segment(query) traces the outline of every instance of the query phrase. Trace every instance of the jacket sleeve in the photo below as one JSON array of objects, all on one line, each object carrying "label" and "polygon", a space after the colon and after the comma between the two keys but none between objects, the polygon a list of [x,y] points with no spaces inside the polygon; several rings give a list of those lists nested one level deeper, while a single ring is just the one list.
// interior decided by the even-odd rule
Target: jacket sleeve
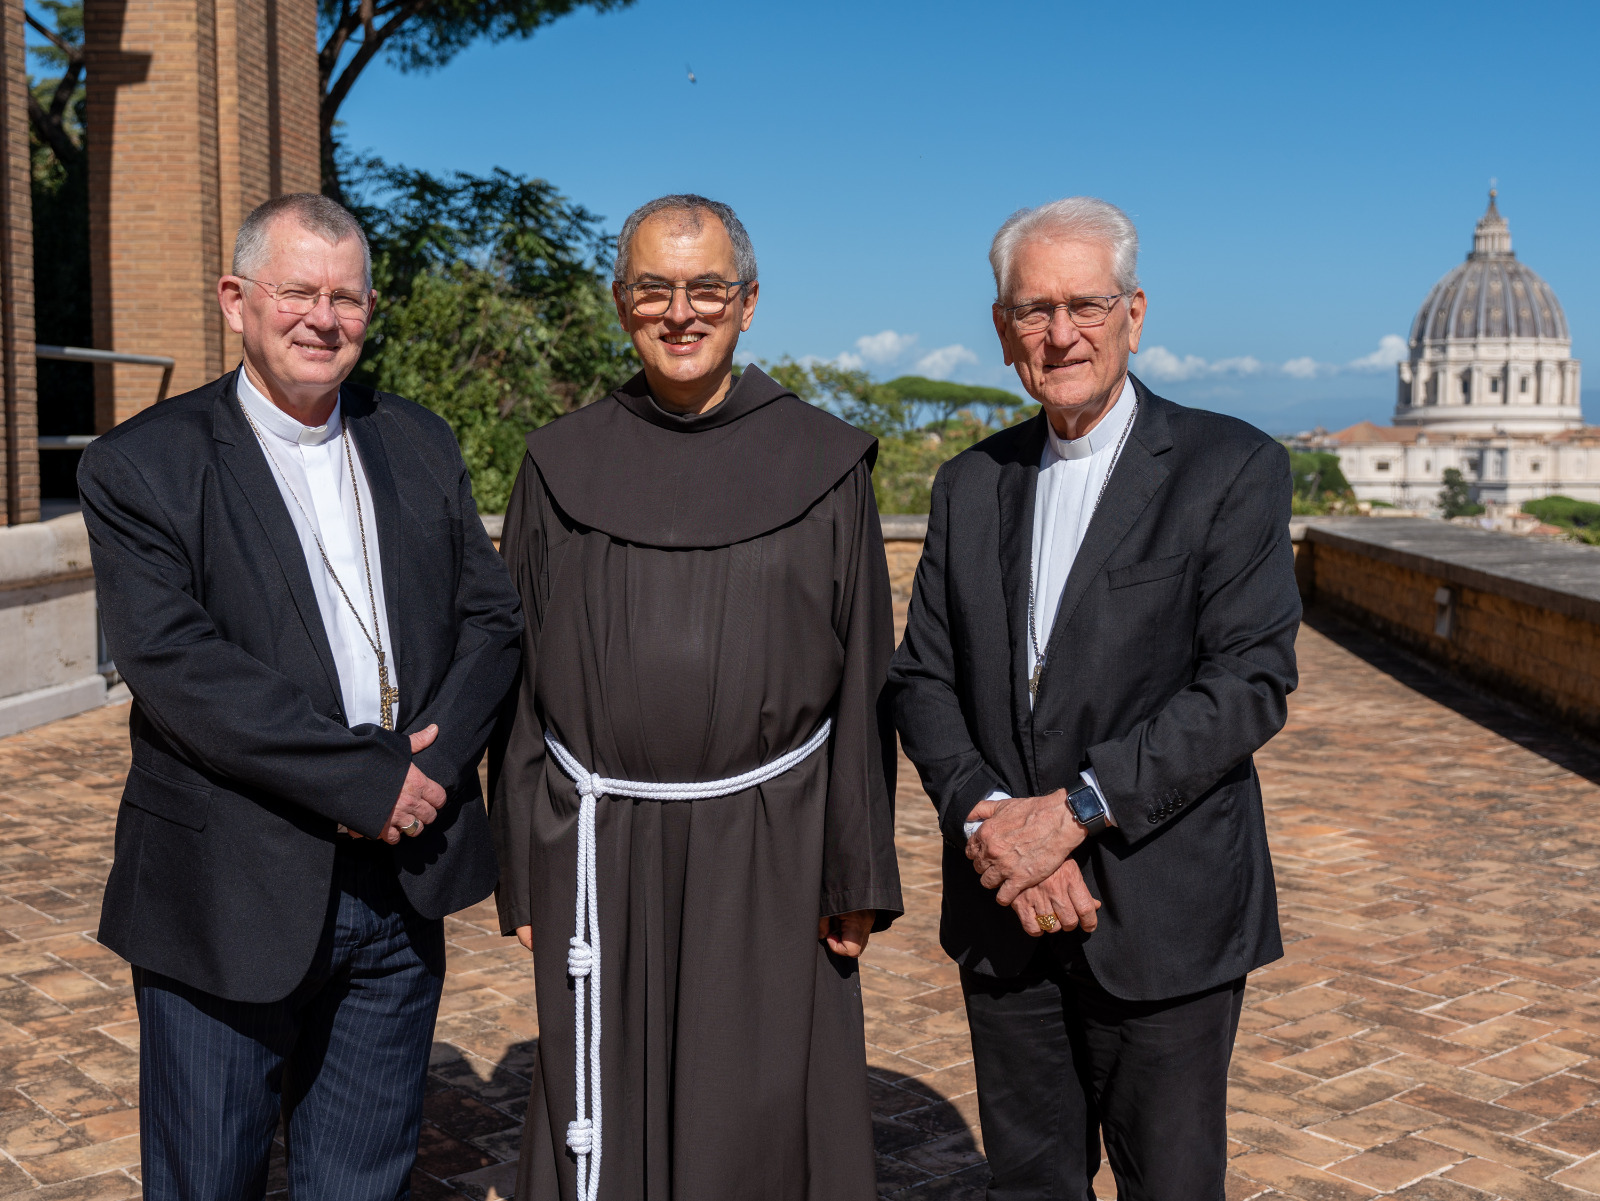
[{"label": "jacket sleeve", "polygon": [[946,468],[941,468],[933,487],[925,547],[916,572],[905,635],[890,664],[889,681],[895,722],[906,754],[916,766],[925,789],[938,811],[940,828],[947,840],[961,845],[967,841],[962,827],[973,807],[991,792],[1007,789],[974,744],[957,689],[955,655],[948,616],[946,572],[949,552],[949,485]]},{"label": "jacket sleeve", "polygon": [[1194,679],[1123,736],[1094,745],[1086,752],[1124,839],[1134,844],[1160,829],[1280,730],[1287,717],[1287,695],[1297,684],[1294,644],[1301,614],[1288,527],[1292,486],[1286,451],[1274,441],[1260,444],[1234,477],[1210,525],[1200,572]]},{"label": "jacket sleeve", "polygon": [[510,702],[502,708],[489,744],[489,818],[500,870],[495,896],[503,935],[532,922],[530,898],[533,805],[543,786],[546,750],[535,695],[535,667],[544,605],[538,586],[546,556],[546,538],[540,494],[542,486],[531,458],[525,458],[509,500],[501,540],[501,552],[513,587],[521,597],[524,617],[521,660],[513,681]]},{"label": "jacket sleeve", "polygon": [[877,909],[876,929],[884,929],[904,911],[894,840],[894,794],[897,759],[892,718],[888,711],[885,677],[893,646],[893,609],[882,535],[867,463],[864,459],[835,491],[835,630],[844,650],[843,669],[834,716],[825,819],[821,916]]},{"label": "jacket sleeve", "polygon": [[345,726],[317,711],[310,696],[294,682],[223,637],[196,597],[192,562],[140,469],[110,440],[101,440],[84,452],[78,476],[107,647],[145,715],[173,745],[183,748],[204,771],[239,787],[303,807],[373,838],[381,835],[412,762],[407,736],[372,725]]},{"label": "jacket sleeve", "polygon": [[413,758],[420,771],[453,792],[474,776],[498,713],[514,681],[521,654],[522,614],[517,592],[478,515],[468,473],[456,451],[458,496],[464,535],[463,557],[456,599],[457,637],[453,661],[433,698],[412,724],[415,730],[436,722],[440,730],[434,743]]}]

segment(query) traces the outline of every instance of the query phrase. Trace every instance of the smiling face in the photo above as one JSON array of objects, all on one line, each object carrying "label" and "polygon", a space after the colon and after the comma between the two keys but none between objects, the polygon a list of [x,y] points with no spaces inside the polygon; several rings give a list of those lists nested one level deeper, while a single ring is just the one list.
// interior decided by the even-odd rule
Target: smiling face
[{"label": "smiling face", "polygon": [[1101,242],[1034,238],[1018,246],[1013,254],[1007,295],[995,306],[993,316],[1007,365],[1014,365],[1023,388],[1040,403],[1060,437],[1082,438],[1109,409],[1122,389],[1130,355],[1138,349],[1146,303],[1142,290],[1115,302],[1104,324],[1085,329],[1073,325],[1065,309],[1056,309],[1049,328],[1036,333],[1020,333],[1002,309],[1011,306],[1039,302],[1060,304],[1074,297],[1118,294],[1111,248]]},{"label": "smiling face", "polygon": [[[219,280],[219,301],[231,330],[242,335],[246,367],[255,383],[276,403],[307,424],[319,424],[330,414],[339,387],[358,362],[368,320],[339,316],[328,294],[342,292],[367,297],[367,318],[376,294],[367,287],[361,244],[352,236],[333,244],[287,215],[278,217],[267,235],[267,252],[251,270],[250,279],[231,274]],[[301,316],[280,312],[273,290],[262,283],[321,293],[311,311]]]},{"label": "smiling face", "polygon": [[666,211],[653,215],[638,225],[629,248],[629,278],[613,285],[619,318],[642,362],[653,396],[664,406],[684,412],[704,412],[720,401],[729,389],[734,354],[740,334],[749,329],[757,303],[758,284],[752,281],[734,292],[721,315],[703,316],[692,310],[685,288],[675,290],[670,308],[661,316],[643,316],[635,312],[623,285],[655,280],[678,284],[711,279],[734,282],[738,277],[733,244],[720,220],[713,214]]}]

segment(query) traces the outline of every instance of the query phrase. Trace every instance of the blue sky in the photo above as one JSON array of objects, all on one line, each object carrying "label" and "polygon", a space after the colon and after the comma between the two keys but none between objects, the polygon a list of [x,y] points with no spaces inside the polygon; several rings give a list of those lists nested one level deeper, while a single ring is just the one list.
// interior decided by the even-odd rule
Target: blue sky
[{"label": "blue sky", "polygon": [[[1016,388],[994,342],[986,249],[995,228],[1013,209],[1069,194],[1097,194],[1126,208],[1142,230],[1141,278],[1152,302],[1136,372],[1173,400],[1239,414],[1274,433],[1390,416],[1394,393],[1393,350],[1431,285],[1464,256],[1494,176],[1518,255],[1551,283],[1567,312],[1578,357],[1600,346],[1600,87],[1595,64],[1600,4],[1098,5],[1032,2],[793,4],[640,0],[626,11],[569,16],[526,42],[475,46],[438,73],[402,75],[381,61],[369,69],[342,110],[348,144],[414,167],[482,172],[496,165],[548,179],[617,228],[630,208],[659,193],[692,189],[732,203],[750,230],[761,262],[762,303],[742,349],[762,358],[849,355],[883,378],[912,370]],[[1600,422],[1600,360],[1590,369],[1590,420]]]}]

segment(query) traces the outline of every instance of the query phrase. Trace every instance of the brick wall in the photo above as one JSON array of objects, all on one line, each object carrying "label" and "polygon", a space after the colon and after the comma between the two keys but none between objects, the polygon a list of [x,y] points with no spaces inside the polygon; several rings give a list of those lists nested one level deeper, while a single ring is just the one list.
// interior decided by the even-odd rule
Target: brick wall
[{"label": "brick wall", "polygon": [[5,524],[12,525],[39,520],[39,492],[32,246],[32,227],[23,0],[0,0],[0,402],[0,490],[3,494]]},{"label": "brick wall", "polygon": [[[99,348],[175,357],[172,392],[186,391],[216,377],[238,360],[239,346],[225,328],[215,298],[216,279],[227,269],[236,228],[250,209],[274,194],[318,188],[315,10],[308,0],[86,0],[86,34],[95,340]],[[97,429],[104,431],[155,401],[159,369],[121,365],[96,369]]]}]

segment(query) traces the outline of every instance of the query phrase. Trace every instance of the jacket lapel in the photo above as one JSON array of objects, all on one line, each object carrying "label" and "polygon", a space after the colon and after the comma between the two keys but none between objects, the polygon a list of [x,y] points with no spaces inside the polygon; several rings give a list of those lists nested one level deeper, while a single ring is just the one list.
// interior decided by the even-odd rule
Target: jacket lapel
[{"label": "jacket lapel", "polygon": [[[1032,570],[1032,536],[1039,464],[1046,438],[1043,413],[1032,419],[1017,448],[1016,457],[1001,465],[997,487],[999,512],[999,560],[1010,638],[1013,729],[1024,730],[1031,719],[1028,690],[1029,598]],[[1034,787],[1030,740],[1024,740],[1022,757],[1030,776],[1029,787]]]},{"label": "jacket lapel", "polygon": [[304,550],[280,490],[277,479],[256,436],[245,419],[236,392],[236,372],[224,377],[213,407],[213,438],[224,445],[222,460],[253,511],[283,574],[300,618],[322,666],[332,696],[342,705],[342,689],[315,595]]},{"label": "jacket lapel", "polygon": [[375,549],[383,582],[389,641],[385,649],[401,689],[395,728],[404,729],[413,710],[417,689],[403,686],[407,676],[406,648],[411,644],[403,628],[399,563],[404,552],[398,489],[382,435],[376,394],[364,388],[346,387],[342,394],[342,413],[366,476],[375,511],[369,518],[376,530],[378,545]]},{"label": "jacket lapel", "polygon": [[1106,486],[1104,495],[1093,515],[1062,592],[1047,646],[1047,660],[1053,660],[1064,632],[1093,580],[1100,574],[1108,558],[1133,527],[1170,473],[1158,458],[1173,445],[1163,406],[1169,403],[1153,395],[1135,377],[1134,382],[1139,408],[1129,438]]}]

